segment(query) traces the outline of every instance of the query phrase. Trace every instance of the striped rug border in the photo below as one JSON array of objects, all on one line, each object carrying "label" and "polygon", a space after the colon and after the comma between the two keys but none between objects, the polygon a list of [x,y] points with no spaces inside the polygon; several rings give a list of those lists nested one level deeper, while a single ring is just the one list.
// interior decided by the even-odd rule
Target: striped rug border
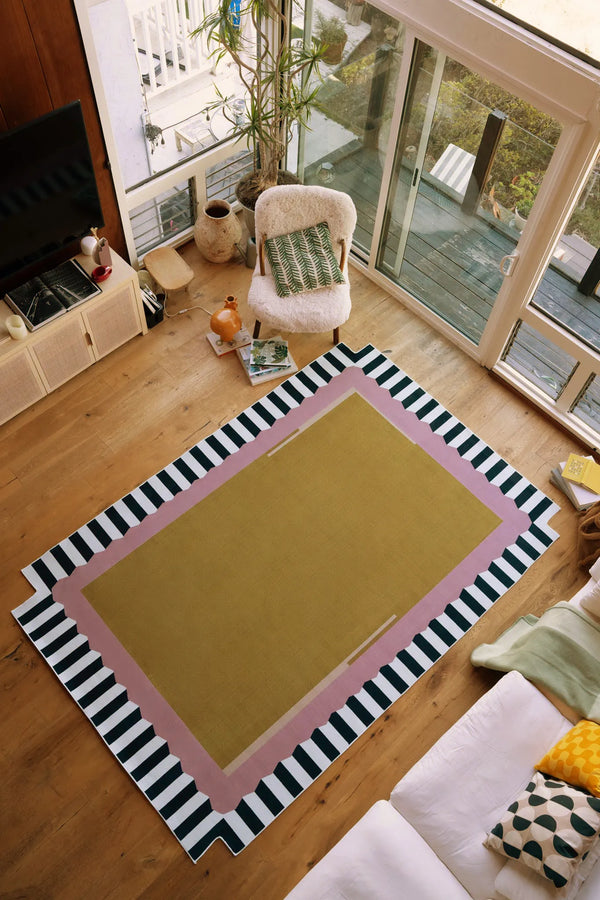
[{"label": "striped rug border", "polygon": [[[22,571],[36,592],[12,614],[128,774],[157,811],[193,861],[197,861],[216,839],[222,839],[234,855],[240,852],[433,665],[506,592],[558,537],[547,523],[559,508],[375,347],[368,345],[356,352],[341,343],[292,376],[44,554]],[[80,566],[238,450],[350,366],[358,367],[399,403],[412,412],[528,515],[531,525],[419,634],[323,724],[319,727],[228,813],[217,813],[161,738],[103,661],[51,593],[56,582]]]}]

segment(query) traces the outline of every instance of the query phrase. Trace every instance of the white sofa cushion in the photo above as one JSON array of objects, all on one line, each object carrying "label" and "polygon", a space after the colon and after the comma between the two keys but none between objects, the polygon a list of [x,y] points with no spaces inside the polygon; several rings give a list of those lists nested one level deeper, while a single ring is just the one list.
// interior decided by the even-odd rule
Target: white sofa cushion
[{"label": "white sofa cushion", "polygon": [[288,900],[380,900],[469,900],[469,896],[435,854],[407,822],[392,807],[389,802],[381,800],[375,803],[367,812],[288,895]]},{"label": "white sofa cushion", "polygon": [[498,897],[494,889],[495,881],[504,864],[502,857],[482,845],[486,835],[509,805],[531,780],[534,764],[572,726],[544,696],[520,674],[514,671],[508,673],[467,712],[396,785],[390,798],[393,805],[420,834],[475,900]]}]

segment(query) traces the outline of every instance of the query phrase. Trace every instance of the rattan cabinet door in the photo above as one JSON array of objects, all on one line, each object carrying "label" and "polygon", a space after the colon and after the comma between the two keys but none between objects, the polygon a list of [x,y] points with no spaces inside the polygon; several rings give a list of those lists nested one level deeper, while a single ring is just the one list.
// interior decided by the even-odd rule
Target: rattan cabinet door
[{"label": "rattan cabinet door", "polygon": [[90,334],[94,353],[97,359],[101,358],[123,344],[142,331],[137,302],[131,284],[127,284],[117,289],[105,298],[97,300],[91,305],[83,310],[83,316]]},{"label": "rattan cabinet door", "polygon": [[0,363],[0,424],[8,420],[47,394],[33,362],[27,352],[12,355]]},{"label": "rattan cabinet door", "polygon": [[36,335],[31,351],[37,361],[40,372],[48,391],[53,390],[89,366],[94,362],[94,356],[87,336],[82,318],[78,313],[72,312],[48,329],[48,333]]}]

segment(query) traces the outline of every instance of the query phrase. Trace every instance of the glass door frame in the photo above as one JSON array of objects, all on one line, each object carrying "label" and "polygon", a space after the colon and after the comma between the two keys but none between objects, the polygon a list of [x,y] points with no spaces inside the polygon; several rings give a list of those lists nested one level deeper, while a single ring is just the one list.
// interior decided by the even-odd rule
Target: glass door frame
[{"label": "glass door frame", "polygon": [[[398,276],[401,261],[405,251],[410,229],[410,225],[417,200],[419,188],[419,182],[423,172],[425,156],[443,74],[446,56],[443,52],[438,52],[432,77],[432,86],[434,90],[434,96],[429,98],[426,109],[425,118],[421,132],[414,162],[414,177],[409,190],[407,204],[402,223],[399,243],[396,254],[395,272]],[[417,62],[417,52],[418,44],[413,41],[411,71]],[[379,247],[377,257],[381,265],[381,247]],[[387,207],[391,205],[388,198]],[[402,105],[404,110],[407,101]]]},{"label": "glass door frame", "polygon": [[[600,147],[600,81],[597,70],[529,34],[525,46],[521,45],[523,33],[498,17],[477,16],[468,0],[442,6],[429,0],[422,3],[406,0],[400,19],[411,23],[405,29],[404,52],[371,250],[368,260],[355,262],[373,279],[482,365],[497,373],[588,443],[598,444],[598,435],[574,419],[569,411],[594,372],[600,374],[600,355],[529,305],[597,158]],[[400,127],[416,40],[426,42],[558,120],[563,129],[528,222],[516,247],[516,263],[504,280],[478,346],[377,270],[380,237],[384,228],[387,190],[393,172],[395,143]],[[551,400],[502,361],[502,354],[518,321],[525,321],[577,360],[577,367],[557,401]],[[512,60],[512,68],[505,64],[507,58]],[[430,15],[437,14],[435,27]],[[463,16],[476,16],[467,21]]]}]

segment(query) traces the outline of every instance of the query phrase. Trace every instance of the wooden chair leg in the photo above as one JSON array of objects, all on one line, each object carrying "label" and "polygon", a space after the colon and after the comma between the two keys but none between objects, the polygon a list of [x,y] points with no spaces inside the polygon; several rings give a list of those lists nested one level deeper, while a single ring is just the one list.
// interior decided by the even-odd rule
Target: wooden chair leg
[{"label": "wooden chair leg", "polygon": [[253,339],[258,339],[260,332],[261,327],[261,323],[260,320],[256,319],[255,322],[253,334]]},{"label": "wooden chair leg", "polygon": [[338,344],[340,339],[339,336],[339,326],[338,326],[333,329],[333,342],[336,346]]}]

